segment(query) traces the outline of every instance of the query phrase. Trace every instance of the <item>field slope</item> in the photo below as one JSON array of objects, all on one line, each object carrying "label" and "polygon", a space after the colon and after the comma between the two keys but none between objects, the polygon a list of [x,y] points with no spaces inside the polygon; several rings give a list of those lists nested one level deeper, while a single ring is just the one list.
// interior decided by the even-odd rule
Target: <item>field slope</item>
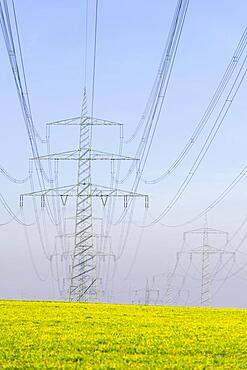
[{"label": "field slope", "polygon": [[127,368],[162,369],[218,369],[247,369],[247,311],[230,309],[212,309],[118,305],[94,304],[76,304],[52,302],[40,302],[0,301],[0,369],[123,369]]}]

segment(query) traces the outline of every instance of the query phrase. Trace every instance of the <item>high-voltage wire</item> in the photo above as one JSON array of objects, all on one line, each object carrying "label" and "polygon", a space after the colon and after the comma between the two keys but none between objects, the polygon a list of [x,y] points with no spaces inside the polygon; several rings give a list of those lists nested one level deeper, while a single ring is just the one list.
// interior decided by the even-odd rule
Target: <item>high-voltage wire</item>
[{"label": "high-voltage wire", "polygon": [[[113,222],[114,212],[115,214],[116,200],[111,198],[109,200],[108,206],[107,223],[107,227],[105,232],[108,236],[110,234],[111,228],[114,224]],[[119,180],[121,165],[121,161],[117,161],[117,168],[115,171],[114,162],[110,163],[112,164],[111,168],[112,176],[112,186],[117,188],[119,184]],[[120,133],[119,141],[119,145],[118,154],[120,157],[123,153],[123,128],[124,127],[120,126],[120,130],[119,135]],[[115,183],[114,181],[115,178]]]},{"label": "high-voltage wire", "polygon": [[[129,269],[125,277],[125,280],[128,279],[131,274],[133,269],[136,262],[137,257],[139,252],[139,250],[141,246],[143,241],[144,233],[145,229],[143,227],[140,233],[136,246],[133,258],[130,265]],[[146,223],[147,213],[148,209],[145,209],[144,212],[142,223],[144,224]]]},{"label": "high-voltage wire", "polygon": [[[58,161],[55,161],[55,173],[53,185],[54,193],[58,195],[57,197],[52,197],[53,206],[56,217],[58,221],[58,235],[62,235],[66,234],[65,229],[65,222],[64,217],[61,213],[61,205],[59,199],[60,197],[56,189],[59,189],[58,176]],[[88,0],[85,0],[85,34],[84,57],[84,84],[85,90],[87,85],[87,68],[88,46],[88,16],[89,4]],[[57,278],[58,289],[61,295],[62,291],[60,281],[60,276],[58,270],[58,262],[57,260],[58,256],[58,252],[56,251],[55,261],[55,265]],[[51,140],[47,139],[47,145],[48,161],[49,171],[50,177],[52,177],[51,162],[51,158],[49,157],[51,153],[50,145],[50,141]],[[65,253],[65,244],[64,237],[60,238],[61,249],[61,253]],[[47,125],[47,132],[50,132],[50,127],[51,126]],[[94,70],[93,74],[95,75],[95,65],[94,66]],[[96,32],[95,34],[95,41],[97,38]],[[95,54],[95,62],[96,64],[96,52]],[[91,99],[94,100],[93,94]],[[95,43],[95,51],[96,49],[96,41]],[[97,3],[96,6],[97,8]],[[94,81],[93,84],[94,86]],[[49,137],[50,139],[50,134]],[[57,244],[56,247],[57,249]]]},{"label": "high-voltage wire", "polygon": [[[14,39],[12,33],[10,17],[9,15],[7,1],[4,0],[4,5],[6,20],[5,19],[1,3],[0,4],[0,21],[6,46],[8,53],[11,66],[23,115],[24,120],[32,152],[34,157],[38,158],[39,155],[38,146],[36,141],[37,137],[43,143],[47,141],[41,139],[34,125],[33,121],[30,101],[25,72],[22,52],[15,8],[14,1],[12,0],[14,18],[21,64],[21,69],[19,67],[15,49]],[[39,159],[35,160],[35,166],[38,182],[41,189],[45,189],[46,185],[44,184],[47,182],[52,184],[53,180],[49,178],[43,168]],[[47,259],[46,247],[48,243],[44,241],[43,234],[38,214],[36,200],[32,197],[35,216],[38,232],[38,234],[42,248]],[[51,210],[48,198],[46,210],[50,219],[54,225],[58,226],[58,223]],[[29,177],[31,188],[32,190],[34,188],[32,176]],[[44,214],[42,217],[43,227],[44,231],[46,228],[46,223],[45,223]],[[24,88],[23,88],[20,70],[22,71],[22,75],[24,83]],[[45,233],[45,237],[47,237],[47,233]]]},{"label": "high-voltage wire", "polygon": [[[97,0],[95,2],[95,11],[94,34],[93,58],[92,88],[91,109],[91,120],[93,120],[94,112],[95,85],[96,69],[97,46],[98,30],[98,11],[99,1]],[[106,223],[104,229],[104,235],[109,236],[111,230],[113,217],[114,215],[116,200],[111,197],[107,202],[107,216]],[[114,181],[114,171],[111,167],[111,172],[113,171],[111,175],[111,180],[110,187],[115,187],[119,184],[120,166],[120,162],[118,162],[117,167],[115,182]],[[123,145],[123,137],[122,126],[120,126],[120,136],[119,151],[119,155],[123,154],[122,153]],[[86,33],[85,35],[86,39],[85,48],[87,49],[87,18],[86,21]],[[104,249],[105,248],[107,240],[105,237],[102,241]],[[91,129],[90,142],[90,146],[92,143],[92,131]],[[85,84],[86,82],[86,74],[87,68],[85,63]],[[111,166],[113,166],[115,162],[111,161]],[[88,12],[88,4],[86,4],[87,10]],[[87,57],[87,50],[85,52]]]},{"label": "high-voltage wire", "polygon": [[[37,227],[38,233],[39,238],[42,249],[47,260],[49,260],[49,253],[47,253],[46,249],[46,245],[42,231],[41,224],[38,213],[38,209],[37,202],[35,197],[32,197],[33,206],[35,218],[36,223]],[[35,186],[34,185],[33,177],[31,175],[30,177],[30,185],[31,191],[34,191]],[[42,218],[43,220],[44,222],[44,218]]]},{"label": "high-voltage wire", "polygon": [[[216,275],[211,273],[210,264],[210,256],[213,255],[217,256],[218,255],[222,258],[223,255],[228,254],[235,259],[236,250],[232,251],[226,251],[226,248],[215,248],[210,246],[209,241],[209,235],[222,235],[225,241],[224,245],[227,245],[229,240],[228,233],[223,231],[214,229],[208,228],[207,221],[206,217],[205,226],[201,229],[197,229],[185,232],[183,238],[185,242],[188,234],[198,235],[202,235],[202,243],[199,247],[191,248],[188,250],[182,250],[177,253],[177,257],[176,266],[173,273],[175,273],[180,259],[180,255],[186,254],[190,256],[190,262],[189,267],[191,266],[193,257],[194,255],[201,256],[202,260],[201,275],[201,288],[200,286],[201,294],[201,305],[206,306],[210,305],[211,297],[211,283],[214,279]],[[184,283],[188,275],[188,269],[186,269],[184,275],[179,293],[183,289]],[[172,278],[175,276],[173,274]]]},{"label": "high-voltage wire", "polygon": [[[189,1],[178,0],[177,4],[164,53],[162,59],[160,69],[158,74],[152,91],[145,110],[145,115],[140,119],[146,122],[140,143],[136,153],[138,158],[140,158],[138,170],[132,187],[132,191],[137,189],[143,172],[155,133],[161,111],[168,86],[181,34],[183,28],[184,22],[188,7]],[[115,225],[122,223],[122,229],[120,234],[119,249],[117,256],[117,262],[121,258],[127,242],[130,232],[131,223],[135,206],[135,200],[131,200],[126,208],[116,222],[112,223]],[[135,167],[134,163],[130,168],[127,174],[123,179],[119,180],[119,184],[123,182],[131,175]],[[129,208],[130,210],[127,223],[123,222],[127,215]]]},{"label": "high-voltage wire", "polygon": [[[139,185],[140,181],[151,147],[153,141],[159,118],[168,87],[171,74],[183,27],[189,3],[189,0],[178,0],[168,37],[164,53],[162,58],[162,62],[158,80],[156,86],[153,100],[146,117],[145,118],[145,126],[140,143],[136,152],[136,155],[139,159],[138,170],[132,186],[132,191],[136,191]],[[122,214],[114,224],[118,224],[122,222],[126,216],[129,208],[131,208],[125,240],[126,241],[128,239],[129,229],[134,210],[132,199]],[[132,166],[125,177],[120,182],[125,181],[135,168]],[[124,242],[121,249],[124,250]]]},{"label": "high-voltage wire", "polygon": [[[179,265],[179,259],[177,254],[176,258],[176,262],[171,273],[168,274],[167,281],[167,287],[164,296],[165,304],[170,305],[171,303],[172,284],[174,277],[176,274],[177,269]],[[185,240],[184,239],[181,247],[180,250],[183,251],[185,242]]]},{"label": "high-voltage wire", "polygon": [[[19,53],[20,56],[22,73],[24,81],[25,92],[27,99],[28,104],[28,108],[31,114],[32,114],[30,99],[27,83],[26,75],[24,66],[24,62],[21,45],[20,36],[18,26],[17,18],[14,0],[12,0],[12,6],[14,18],[15,27],[17,38]],[[43,140],[39,134],[34,124],[33,126],[34,132],[36,137],[40,142],[45,143],[46,141],[47,140]]]},{"label": "high-voltage wire", "polygon": [[89,0],[84,0],[86,1],[85,12],[85,38],[84,55],[84,87],[88,86],[87,85],[87,67],[88,49],[88,18],[89,4]]},{"label": "high-voltage wire", "polygon": [[[32,266],[35,273],[35,274],[39,280],[43,282],[47,280],[47,276],[43,278],[38,270],[37,266],[34,259],[32,248],[30,240],[28,231],[26,227],[24,227],[24,231],[26,242],[28,249],[29,254]],[[24,224],[26,223],[25,220],[24,211],[23,213],[23,208],[21,208],[20,213]]]},{"label": "high-voltage wire", "polygon": [[184,275],[183,276],[181,284],[176,295],[173,300],[173,302],[177,303],[177,301],[180,297],[182,291],[185,285],[187,278],[189,274],[190,269],[192,265],[192,260],[190,260],[190,262],[186,270]]},{"label": "high-voltage wire", "polygon": [[[92,80],[92,87],[91,106],[91,119],[93,119],[94,115],[94,110],[95,90],[95,84],[96,70],[96,66],[97,48],[98,28],[98,0],[95,0],[95,12],[94,31],[94,38],[93,57],[93,61]],[[91,128],[90,135],[90,148],[92,144],[92,134],[93,130]]]},{"label": "high-voltage wire", "polygon": [[245,49],[247,42],[247,28],[245,28],[235,51],[220,82],[203,115],[191,136],[189,140],[183,149],[167,170],[165,170],[163,174],[158,177],[151,180],[143,179],[142,181],[147,184],[155,184],[163,180],[168,176],[172,174],[174,171],[186,157],[194,145],[208,122],[211,117],[231,78]]},{"label": "high-voltage wire", "polygon": [[[228,258],[229,259],[223,263],[225,264],[220,264],[219,268],[216,264],[215,272],[212,275],[215,281],[219,281],[219,279],[215,278],[229,263],[232,259],[232,265],[228,271],[227,275],[222,279],[223,281],[222,285],[216,290],[219,291],[226,281],[227,279],[228,274],[232,271],[235,264],[235,259],[233,255],[232,255]],[[231,244],[234,238],[235,238],[247,221],[247,217],[245,217],[243,221],[240,224],[232,235],[230,239],[228,239],[223,249],[224,252],[230,243]],[[240,251],[239,250],[242,245],[247,237],[247,233],[245,233],[241,240],[237,246],[238,247],[233,248],[234,252],[236,253],[236,252],[240,253]],[[246,262],[243,266],[243,268],[246,266]],[[213,296],[215,295],[214,293]]]},{"label": "high-voltage wire", "polygon": [[[61,214],[61,204],[59,200],[59,197],[52,197],[52,202],[53,210],[55,217],[57,221],[56,228],[57,226],[58,234],[60,235],[64,233],[65,233],[63,229],[64,220]],[[51,160],[49,157],[48,161],[48,165],[49,177],[54,179],[54,180],[51,185],[52,185],[55,195],[57,190],[55,189],[59,187],[58,178],[59,180],[58,171],[58,161],[54,161],[54,175],[52,172],[52,167]],[[47,144],[47,151],[48,157],[51,153],[50,138],[50,129],[47,129],[47,136],[46,140]],[[64,247],[63,238],[61,241],[61,247],[63,251]]]},{"label": "high-voltage wire", "polygon": [[0,172],[9,180],[14,183],[18,184],[22,184],[28,181],[30,176],[30,174],[23,179],[18,179],[9,174],[5,168],[4,170],[4,167],[0,165]]},{"label": "high-voltage wire", "polygon": [[195,174],[208,151],[220,128],[236,96],[238,91],[242,84],[247,72],[245,65],[247,60],[247,55],[243,61],[239,71],[236,77],[229,93],[224,103],[222,108],[215,121],[213,126],[210,131],[201,149],[189,171],[176,193],[168,204],[162,212],[152,222],[146,225],[142,227],[148,227],[157,223],[168,214],[177,202],[184,192],[188,186]]},{"label": "high-voltage wire", "polygon": [[[239,272],[243,271],[246,267],[247,266],[247,262],[246,262],[241,266],[234,272],[232,272],[233,268],[235,264],[233,261],[231,268],[228,271],[227,275],[223,278],[222,279],[222,283],[220,285],[213,294],[212,296],[214,297],[222,288],[224,284],[225,284],[227,280],[233,277],[238,275],[239,273]],[[217,279],[218,281],[220,280],[218,279]]]},{"label": "high-voltage wire", "polygon": [[164,224],[160,221],[159,223],[164,226],[173,228],[176,227],[182,227],[187,225],[197,220],[202,217],[217,206],[238,184],[246,175],[247,173],[247,165],[245,165],[238,175],[235,178],[213,202],[202,211],[198,214],[189,220],[179,224],[170,225]]},{"label": "high-voltage wire", "polygon": [[[161,68],[158,80],[157,80],[153,98],[145,118],[145,127],[136,153],[136,157],[140,158],[139,169],[136,176],[137,184],[133,184],[133,188],[138,186],[142,174],[149,154],[155,133],[159,119],[166,95],[172,71],[181,35],[187,11],[189,3],[189,0],[178,0],[168,37],[168,38],[164,53],[162,57]],[[127,173],[120,182],[124,182],[133,172],[135,168],[135,164],[132,165]]]},{"label": "high-voltage wire", "polygon": [[[238,252],[240,248],[246,239],[247,237],[247,232],[246,232],[234,250],[236,252]],[[230,256],[228,260],[218,269],[216,271],[214,274],[214,276],[218,275],[219,272],[222,271],[223,268],[229,263],[232,258],[233,260],[233,256]],[[242,266],[246,266],[247,262],[246,263]]]},{"label": "high-voltage wire", "polygon": [[[29,106],[30,102],[26,96],[29,93],[23,87],[15,49],[14,39],[13,37],[10,18],[8,8],[7,1],[3,0],[5,15],[4,14],[1,1],[0,4],[0,22],[6,46],[8,52],[9,60],[11,65],[14,78],[21,107],[25,125],[28,135],[28,137],[33,155],[37,158],[39,155],[38,146],[37,146],[35,130],[32,116],[32,112],[30,111]],[[46,178],[46,174],[39,160],[35,160],[35,165],[37,176],[40,188],[45,188],[45,181],[50,179]],[[49,215],[52,221],[56,223],[53,218],[51,211]]]},{"label": "high-voltage wire", "polygon": [[[228,75],[229,71],[231,71],[232,67],[234,70],[237,62],[237,61],[235,57],[238,56],[239,58],[243,51],[243,49],[246,45],[246,29],[236,50],[236,55],[234,55],[231,63],[230,64],[229,70],[227,70],[226,74],[227,78],[225,81],[223,77],[222,84],[221,88],[223,87],[230,75]],[[155,223],[158,222],[157,218],[156,220],[155,218]],[[151,224],[147,225],[148,226],[152,226],[150,225],[154,223],[153,221]],[[182,194],[182,193],[178,196],[180,197]],[[234,94],[233,99],[235,96]],[[242,82],[241,80],[240,84]],[[183,192],[185,190],[184,188]],[[239,53],[240,51],[240,55]]]},{"label": "high-voltage wire", "polygon": [[[4,208],[7,212],[12,218],[12,219],[21,225],[26,226],[31,226],[35,223],[31,223],[27,224],[25,223],[20,219],[18,217],[12,210],[5,199],[3,195],[0,192],[0,202],[3,206]],[[7,223],[2,224],[4,225]]]}]

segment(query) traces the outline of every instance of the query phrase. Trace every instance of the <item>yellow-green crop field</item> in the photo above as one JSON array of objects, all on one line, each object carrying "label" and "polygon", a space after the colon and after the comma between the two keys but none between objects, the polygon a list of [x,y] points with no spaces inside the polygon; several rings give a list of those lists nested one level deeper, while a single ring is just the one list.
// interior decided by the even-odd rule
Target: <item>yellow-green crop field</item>
[{"label": "yellow-green crop field", "polygon": [[247,311],[231,309],[212,309],[119,305],[45,302],[0,301],[1,330],[0,335],[0,369],[125,369],[130,368],[149,369],[247,369]]}]

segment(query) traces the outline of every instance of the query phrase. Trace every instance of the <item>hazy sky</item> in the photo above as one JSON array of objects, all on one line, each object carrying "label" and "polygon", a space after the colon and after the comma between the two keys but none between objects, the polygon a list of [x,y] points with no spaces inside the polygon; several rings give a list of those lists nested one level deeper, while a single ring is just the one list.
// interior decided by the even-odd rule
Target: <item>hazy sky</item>
[{"label": "hazy sky", "polygon": [[[206,108],[231,58],[245,27],[247,5],[245,0],[207,1],[191,0],[174,66],[167,96],[144,175],[148,179],[159,176],[171,164],[190,137]],[[129,137],[138,123],[143,111],[157,71],[168,33],[176,2],[172,0],[165,1],[129,0],[121,1],[99,0],[98,40],[95,91],[95,116],[125,123],[125,136]],[[44,136],[46,122],[80,115],[84,73],[84,46],[85,0],[56,1],[15,0],[34,121],[39,131]],[[182,223],[192,218],[211,203],[237,175],[246,164],[246,81],[244,81],[220,131],[187,190],[173,209],[161,222],[170,225]],[[165,273],[159,284],[165,286],[167,273],[173,269],[177,252],[181,247],[184,231],[203,226],[204,222],[202,218],[195,222],[179,228],[170,228],[159,225],[146,229],[138,253],[135,252],[141,228],[133,226],[123,257],[118,265],[115,286],[116,292],[144,288],[147,278],[151,280],[154,274]],[[56,290],[52,291],[50,278],[44,283],[38,280],[33,270],[22,226],[13,223],[0,227],[1,241],[0,298],[57,298]],[[16,177],[26,177],[30,150],[5,46],[1,34],[0,41],[0,74],[1,131],[0,164]],[[187,174],[213,123],[212,119],[187,158],[175,172],[165,180],[156,185],[141,185],[139,190],[150,195],[150,208],[147,222],[158,215],[165,208]],[[227,231],[232,235],[247,215],[246,179],[243,179],[230,195],[207,216],[210,227]],[[226,281],[215,296],[213,302],[217,306],[246,306],[247,300],[241,292],[246,288],[247,267],[240,274]],[[77,144],[77,131],[54,128],[51,137],[52,151],[70,149]],[[1,175],[1,191],[15,211],[19,211],[19,193],[29,191],[29,186],[12,184]],[[36,230],[30,232],[31,248],[36,265],[42,276],[49,272],[49,263],[44,259]],[[117,133],[99,131],[95,135],[95,146],[100,150],[117,151]],[[243,241],[233,267],[229,263],[213,286],[213,291],[219,287],[230,268],[233,273],[245,262],[246,245]],[[197,304],[199,279],[199,272],[195,268],[190,271],[191,280],[188,284],[194,294],[191,304]],[[89,0],[89,45],[92,45],[94,1]],[[245,224],[228,249],[233,251],[247,232]],[[110,182],[103,169],[98,169],[95,173],[96,180],[104,184]],[[140,135],[132,144],[124,146],[124,153],[134,156]],[[74,176],[75,167],[66,165],[61,180]],[[135,222],[142,223],[143,203],[138,201]],[[92,52],[89,48],[88,74],[87,79],[90,93]],[[118,249],[117,242],[118,227],[113,232],[113,248]],[[10,218],[2,209],[0,215],[1,224]],[[179,273],[181,277],[187,269],[188,263],[185,259]],[[102,216],[101,204],[95,204],[97,216]],[[31,206],[26,207],[27,220],[32,218]],[[130,275],[128,272],[136,253],[136,260]],[[40,152],[46,154],[46,147],[41,145]],[[118,203],[117,213],[121,211],[122,204]],[[48,243],[54,243],[53,233]],[[200,263],[195,260],[196,267],[200,269]],[[128,181],[122,188],[128,188]]]}]

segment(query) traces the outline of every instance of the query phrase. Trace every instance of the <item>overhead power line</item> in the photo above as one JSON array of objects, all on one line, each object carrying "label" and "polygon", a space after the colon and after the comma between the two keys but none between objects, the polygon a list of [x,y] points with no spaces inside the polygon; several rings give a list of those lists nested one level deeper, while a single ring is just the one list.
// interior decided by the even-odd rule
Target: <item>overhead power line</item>
[{"label": "overhead power line", "polygon": [[245,28],[235,51],[220,82],[203,115],[191,136],[185,146],[177,157],[169,167],[168,169],[163,172],[163,174],[158,177],[151,180],[143,179],[141,180],[146,184],[155,184],[163,180],[167,177],[171,175],[175,170],[183,161],[187,156],[192,148],[195,144],[200,136],[212,115],[228,85],[233,74],[237,66],[246,47],[247,43],[247,28]]},{"label": "overhead power line", "polygon": [[185,226],[197,220],[209,212],[217,206],[221,201],[225,199],[228,194],[235,188],[246,175],[247,173],[247,165],[245,165],[243,169],[240,172],[234,179],[224,190],[213,202],[197,215],[192,218],[191,219],[179,224],[171,225],[164,224],[160,222],[160,224],[165,226],[168,227],[180,227]]},{"label": "overhead power line", "polygon": [[[162,57],[160,69],[156,78],[155,81],[152,92],[145,109],[145,114],[143,118],[145,123],[141,139],[137,150],[135,156],[140,159],[139,168],[133,187],[137,187],[140,181],[140,178],[144,170],[154,137],[158,123],[165,99],[171,76],[179,43],[181,36],[187,11],[189,4],[189,0],[178,0],[174,14],[167,41]],[[127,179],[136,169],[134,162],[124,177],[120,181],[121,183],[127,180]]]},{"label": "overhead power line", "polygon": [[184,180],[180,186],[176,193],[168,204],[160,214],[159,216],[155,218],[152,222],[144,227],[148,227],[157,223],[168,214],[180,198],[188,186],[195,174],[207,153],[215,138],[219,131],[234,100],[236,96],[238,91],[242,84],[246,75],[247,70],[246,66],[247,56],[245,56],[238,73],[235,79],[224,103],[204,143],[194,162]]},{"label": "overhead power line", "polygon": [[[166,95],[177,51],[183,28],[189,4],[189,0],[178,0],[174,14],[168,37],[162,59],[159,77],[155,83],[154,94],[145,118],[145,125],[139,145],[136,152],[136,158],[139,158],[138,169],[132,185],[132,192],[137,190],[146,164],[158,124],[159,119]],[[128,224],[130,224],[134,209],[134,205],[131,200],[126,209],[115,224],[121,223],[126,216],[129,209],[130,209],[130,215]],[[131,174],[133,172],[136,165],[133,164],[124,178],[118,182],[123,183]],[[129,232],[129,226],[126,234]]]}]

